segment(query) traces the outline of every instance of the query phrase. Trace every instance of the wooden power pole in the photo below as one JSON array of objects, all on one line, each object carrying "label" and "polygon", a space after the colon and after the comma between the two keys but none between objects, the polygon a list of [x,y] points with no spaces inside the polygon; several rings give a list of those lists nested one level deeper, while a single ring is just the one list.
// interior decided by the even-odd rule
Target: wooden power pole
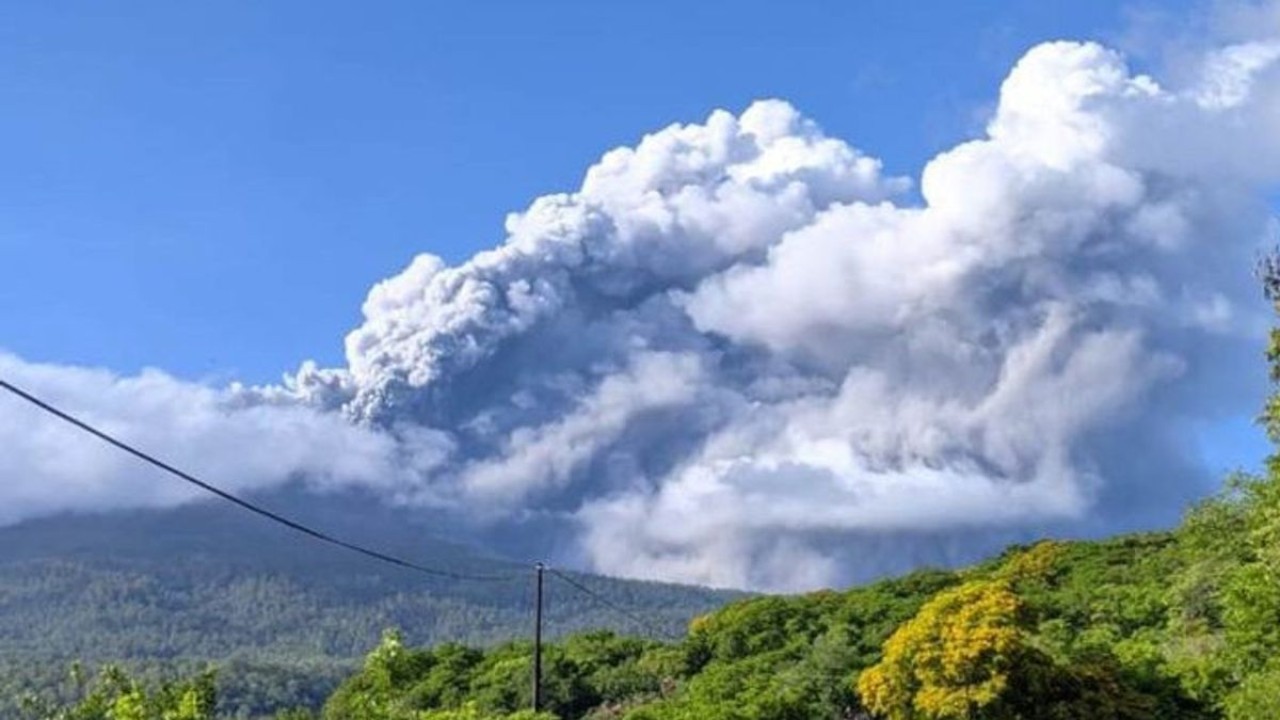
[{"label": "wooden power pole", "polygon": [[535,615],[533,665],[533,709],[535,713],[540,712],[542,708],[542,634],[543,612],[543,577],[545,566],[541,561],[535,565]]}]

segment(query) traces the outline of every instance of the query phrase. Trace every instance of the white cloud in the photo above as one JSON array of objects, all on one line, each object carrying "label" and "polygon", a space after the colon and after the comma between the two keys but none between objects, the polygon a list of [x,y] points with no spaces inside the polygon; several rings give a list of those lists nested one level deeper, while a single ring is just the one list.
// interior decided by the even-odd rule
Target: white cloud
[{"label": "white cloud", "polygon": [[[337,413],[318,411],[295,403],[278,405],[238,403],[234,392],[183,381],[152,369],[127,378],[102,370],[26,362],[14,356],[0,353],[0,376],[113,435],[232,492],[247,492],[301,479],[319,490],[361,485],[392,493],[406,491],[420,476],[445,460],[450,449],[445,436],[412,432],[398,438],[386,432],[353,425]],[[6,393],[0,399],[0,523],[54,512],[99,510],[123,507],[172,505],[197,497],[201,491],[159,471]]]}]

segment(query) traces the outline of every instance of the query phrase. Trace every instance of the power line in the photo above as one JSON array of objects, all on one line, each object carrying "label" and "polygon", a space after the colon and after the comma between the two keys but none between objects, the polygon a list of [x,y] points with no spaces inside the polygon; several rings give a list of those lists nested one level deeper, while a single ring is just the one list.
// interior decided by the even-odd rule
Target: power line
[{"label": "power line", "polygon": [[204,481],[122,441],[84,421],[1,379],[0,387],[25,401],[97,438],[162,470],[240,507],[319,541],[334,545],[385,563],[432,576],[461,581],[509,581],[524,574],[484,575],[462,573],[428,567],[338,538],[264,508]]},{"label": "power line", "polygon": [[603,605],[636,623],[641,628],[648,631],[651,636],[658,637],[673,641],[679,641],[683,638],[658,628],[649,622],[575,580],[571,576],[552,567],[546,567],[547,571],[564,582]]}]

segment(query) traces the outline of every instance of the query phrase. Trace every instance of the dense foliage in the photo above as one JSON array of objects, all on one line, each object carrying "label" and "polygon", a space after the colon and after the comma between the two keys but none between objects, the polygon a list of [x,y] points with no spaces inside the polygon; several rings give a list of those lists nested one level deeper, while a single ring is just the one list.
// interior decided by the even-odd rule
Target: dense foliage
[{"label": "dense foliage", "polygon": [[[269,716],[281,708],[318,708],[339,683],[358,668],[358,664],[330,662],[293,662],[277,664],[233,660],[213,665],[192,661],[176,661],[165,663],[129,663],[129,667],[109,663],[103,667],[117,677],[123,675],[142,687],[149,688],[207,674],[214,684],[218,718],[252,718]],[[32,664],[13,663],[0,665],[0,718],[19,717],[25,699],[36,698],[45,706],[63,708],[75,705],[93,685],[88,679],[95,676],[76,663],[72,665],[51,660]]]},{"label": "dense foliage", "polygon": [[148,684],[138,680],[116,666],[107,666],[95,679],[87,680],[76,665],[71,671],[70,684],[78,697],[72,706],[63,706],[36,695],[25,696],[18,701],[21,711],[28,716],[42,720],[209,720],[215,717],[216,693],[213,672],[204,672],[187,679]]}]

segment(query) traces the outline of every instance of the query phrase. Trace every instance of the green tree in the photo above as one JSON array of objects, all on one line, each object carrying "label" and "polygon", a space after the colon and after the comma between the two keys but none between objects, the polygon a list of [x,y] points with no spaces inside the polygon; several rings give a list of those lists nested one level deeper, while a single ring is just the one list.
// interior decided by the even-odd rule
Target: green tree
[{"label": "green tree", "polygon": [[1280,718],[1280,667],[1267,672],[1257,673],[1248,677],[1225,698],[1224,705],[1228,720],[1258,720],[1264,718]]},{"label": "green tree", "polygon": [[[94,680],[82,683],[79,688],[80,697],[68,703],[31,698],[25,705],[28,717],[38,720],[211,720],[215,719],[216,693],[214,672],[208,671],[186,679],[159,683],[150,686],[132,677],[118,666],[107,666]],[[78,666],[72,673],[78,674]]]}]

